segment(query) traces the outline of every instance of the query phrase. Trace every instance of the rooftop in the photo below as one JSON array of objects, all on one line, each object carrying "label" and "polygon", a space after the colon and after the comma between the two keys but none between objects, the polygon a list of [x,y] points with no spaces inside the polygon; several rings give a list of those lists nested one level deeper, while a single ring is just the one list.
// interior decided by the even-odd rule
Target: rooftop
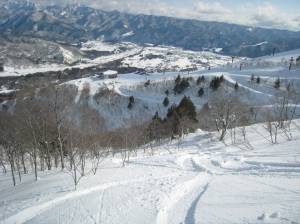
[{"label": "rooftop", "polygon": [[104,72],[103,71],[103,75],[114,75],[118,74],[118,72],[113,70],[108,70]]}]

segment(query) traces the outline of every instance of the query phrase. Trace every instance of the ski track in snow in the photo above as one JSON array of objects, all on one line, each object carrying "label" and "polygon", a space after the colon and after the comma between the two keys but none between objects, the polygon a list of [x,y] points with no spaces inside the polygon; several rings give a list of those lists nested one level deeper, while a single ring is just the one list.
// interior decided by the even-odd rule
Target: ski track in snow
[{"label": "ski track in snow", "polygon": [[196,209],[199,202],[202,197],[206,192],[208,188],[210,183],[209,183],[205,185],[203,189],[195,199],[192,203],[189,209],[188,210],[187,214],[185,218],[185,223],[188,224],[194,224],[196,223],[195,218]]},{"label": "ski track in snow", "polygon": [[[162,179],[174,176],[176,176],[179,174],[168,174],[170,175],[165,175],[160,177],[152,178],[146,177],[125,181],[113,182],[107,183],[87,189],[76,191],[43,203],[25,209],[12,216],[11,216],[5,220],[1,221],[1,223],[10,224],[20,224],[25,223],[29,221],[35,217],[52,208],[57,205],[62,203],[68,200],[72,200],[98,191],[103,191],[107,189],[119,186],[126,185],[139,182],[143,182],[150,179],[156,180],[157,179]],[[96,217],[101,218],[100,214]]]},{"label": "ski track in snow", "polygon": [[173,189],[165,198],[162,203],[162,205],[158,212],[156,222],[158,224],[164,224],[169,223],[168,220],[169,212],[175,209],[177,203],[184,199],[185,196],[200,188],[204,185],[203,189],[198,196],[195,201],[193,201],[190,208],[187,212],[186,220],[190,218],[187,217],[190,216],[192,212],[195,208],[197,203],[201,197],[206,191],[212,178],[212,174],[207,171],[202,169],[193,159],[191,154],[188,154],[181,156],[177,159],[177,163],[184,169],[182,170],[190,171],[190,167],[185,165],[188,160],[194,169],[193,171],[198,173],[196,176],[189,180],[184,182]]}]

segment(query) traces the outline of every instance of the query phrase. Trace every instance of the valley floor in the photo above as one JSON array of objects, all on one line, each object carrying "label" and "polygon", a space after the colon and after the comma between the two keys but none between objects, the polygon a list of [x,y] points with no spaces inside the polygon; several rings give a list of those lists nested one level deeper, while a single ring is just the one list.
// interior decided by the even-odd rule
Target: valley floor
[{"label": "valley floor", "polygon": [[163,143],[155,148],[154,155],[150,157],[150,148],[140,149],[135,157],[134,154],[123,168],[121,159],[117,156],[105,159],[96,175],[89,173],[84,177],[75,192],[71,176],[67,172],[53,171],[41,174],[36,183],[32,175],[25,176],[23,182],[14,188],[11,185],[11,179],[9,175],[0,174],[0,223],[6,224],[17,223],[126,223],[184,223],[189,224],[204,223],[286,223],[293,224],[300,223],[300,154],[299,147],[300,139],[299,120],[293,124],[293,139],[288,141],[281,132],[278,144],[270,144],[267,132],[262,124],[247,127],[247,142],[243,141],[240,134],[235,144],[231,143],[230,134],[224,142],[217,141],[217,134],[200,131],[186,136],[183,140]]}]

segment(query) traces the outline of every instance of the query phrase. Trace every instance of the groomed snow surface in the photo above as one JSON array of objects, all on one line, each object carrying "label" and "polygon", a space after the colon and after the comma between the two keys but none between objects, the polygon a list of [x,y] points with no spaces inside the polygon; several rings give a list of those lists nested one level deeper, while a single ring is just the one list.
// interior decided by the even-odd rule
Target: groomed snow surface
[{"label": "groomed snow surface", "polygon": [[39,179],[36,183],[32,175],[25,176],[23,182],[14,188],[11,184],[11,176],[0,173],[0,223],[6,224],[19,223],[39,224],[44,223],[104,223],[113,224],[128,223],[132,224],[149,223],[184,223],[188,224],[201,223],[210,224],[237,223],[300,223],[300,153],[299,149],[300,139],[300,120],[293,122],[292,129],[293,140],[288,141],[283,133],[279,133],[278,144],[271,144],[263,123],[247,127],[247,142],[238,134],[237,144],[232,144],[229,135],[224,142],[218,141],[218,134],[204,132],[200,130],[187,136],[182,140],[174,140],[170,142],[164,142],[154,147],[154,155],[150,156],[150,148],[142,146],[136,155],[132,154],[130,161],[123,168],[120,156],[110,157],[105,159],[96,175],[89,173],[84,177],[75,192],[71,177],[67,172],[53,171],[39,174]]}]

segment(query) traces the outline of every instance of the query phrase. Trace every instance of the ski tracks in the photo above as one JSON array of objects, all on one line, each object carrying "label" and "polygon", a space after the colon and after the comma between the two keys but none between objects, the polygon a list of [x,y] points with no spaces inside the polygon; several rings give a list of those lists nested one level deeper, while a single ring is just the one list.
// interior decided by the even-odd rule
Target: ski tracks
[{"label": "ski tracks", "polygon": [[[179,218],[185,221],[185,223],[193,223],[195,213],[197,205],[201,198],[207,190],[211,181],[212,181],[213,177],[212,173],[205,170],[199,169],[195,169],[194,172],[196,171],[197,175],[191,179],[182,183],[174,188],[164,199],[161,204],[160,208],[157,215],[156,222],[158,224],[162,224],[173,223],[169,219],[170,212],[176,210],[175,207],[180,204],[185,203],[190,203],[189,207],[185,214],[181,215],[182,214],[177,214],[178,218]],[[181,165],[185,164],[186,160],[190,160],[194,168],[196,165],[194,159],[186,155],[179,159]],[[199,191],[199,189],[203,189],[197,194],[197,197],[192,200],[192,202],[187,201],[187,202],[184,201],[187,196],[196,192],[194,191]],[[183,171],[187,171],[184,168]]]},{"label": "ski tracks", "polygon": [[197,223],[195,221],[195,217],[197,205],[203,195],[204,195],[208,188],[210,183],[207,183],[204,187],[203,189],[191,204],[190,208],[188,209],[187,214],[185,218],[185,223],[188,224],[193,224]]},{"label": "ski tracks", "polygon": [[[1,223],[10,224],[20,224],[25,223],[29,221],[35,217],[52,208],[57,205],[62,203],[68,200],[71,200],[76,199],[89,194],[99,191],[103,191],[107,189],[119,186],[124,186],[129,184],[143,182],[152,179],[157,180],[174,176],[178,176],[178,173],[175,174],[169,174],[154,178],[144,177],[128,180],[115,182],[111,182],[96,186],[86,189],[74,191],[68,194],[61,196],[40,204],[29,207],[21,211],[16,214],[11,216],[4,220],[1,220]],[[99,213],[97,218],[101,219],[101,213]],[[102,210],[100,207],[98,211]]]}]

